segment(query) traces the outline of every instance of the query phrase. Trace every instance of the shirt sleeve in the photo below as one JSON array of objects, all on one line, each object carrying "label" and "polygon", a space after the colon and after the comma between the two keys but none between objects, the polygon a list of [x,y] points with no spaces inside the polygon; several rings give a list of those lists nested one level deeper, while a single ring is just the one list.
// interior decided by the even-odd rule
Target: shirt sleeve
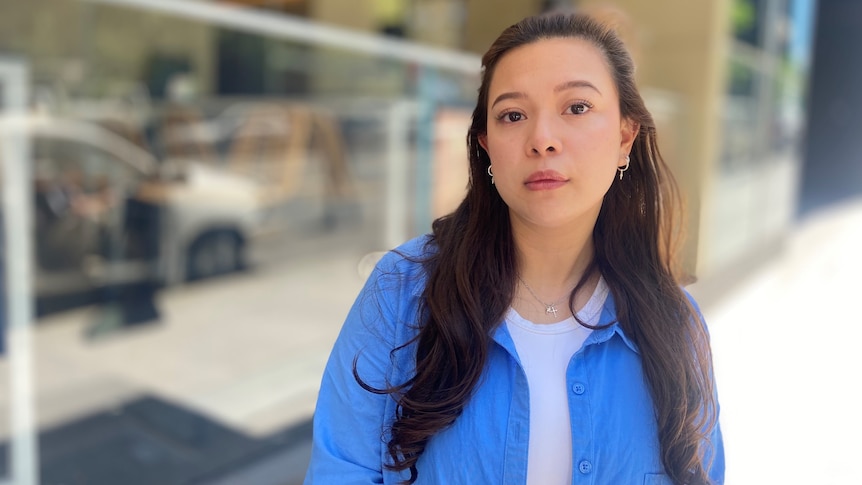
[{"label": "shirt sleeve", "polygon": [[362,388],[354,377],[354,361],[358,376],[368,385],[378,389],[389,387],[393,366],[390,352],[395,346],[395,327],[398,317],[396,311],[402,290],[398,274],[381,270],[382,261],[369,277],[348,315],[324,371],[313,421],[313,435],[311,461],[304,481],[305,485],[383,484],[383,461],[386,454],[385,433],[387,403],[393,400],[388,394],[377,394]]}]

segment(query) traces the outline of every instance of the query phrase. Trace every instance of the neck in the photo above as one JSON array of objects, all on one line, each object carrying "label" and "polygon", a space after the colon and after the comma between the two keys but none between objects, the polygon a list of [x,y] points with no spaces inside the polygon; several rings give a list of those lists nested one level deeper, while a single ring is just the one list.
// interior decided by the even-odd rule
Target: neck
[{"label": "neck", "polygon": [[520,275],[533,289],[546,297],[554,297],[562,292],[569,291],[581,278],[594,257],[594,249],[592,237],[592,225],[581,227],[572,227],[548,229],[516,223],[513,219],[512,230],[518,258],[518,270]]},{"label": "neck", "polygon": [[[532,291],[519,284],[513,296],[512,306],[523,316],[536,323],[551,323],[571,317],[568,307],[567,299],[572,290],[580,280],[594,259],[593,230],[598,214],[598,209],[579,220],[553,227],[539,226],[522,219],[510,212],[513,239],[516,247],[517,269],[521,279]],[[592,275],[576,295],[573,304],[574,311],[578,311],[586,304],[598,281],[598,275]],[[548,313],[548,306],[552,306],[560,311]]]}]

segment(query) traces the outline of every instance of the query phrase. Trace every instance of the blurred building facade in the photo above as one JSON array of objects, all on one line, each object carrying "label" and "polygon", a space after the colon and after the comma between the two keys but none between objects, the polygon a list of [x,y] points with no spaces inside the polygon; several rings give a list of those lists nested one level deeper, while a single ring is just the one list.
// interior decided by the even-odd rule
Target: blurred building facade
[{"label": "blurred building facade", "polygon": [[[37,198],[34,289],[40,321],[33,329],[35,434],[42,440],[34,461],[42,476],[71,483],[119,483],[99,452],[128,465],[122,483],[212,483],[275,451],[306,425],[325,356],[367,269],[365,256],[429,230],[431,220],[452,210],[462,196],[467,177],[464,138],[478,85],[479,57],[503,28],[528,15],[555,8],[582,8],[615,23],[632,48],[644,97],[658,123],[660,147],[681,185],[687,205],[685,265],[706,284],[724,281],[778,245],[796,213],[815,0],[606,1],[590,0],[201,0],[7,0],[0,9],[0,61],[27,65],[30,119],[21,135],[32,147],[31,169]],[[73,445],[68,434],[85,424],[109,437],[87,450]],[[0,417],[0,440],[15,448],[11,424]],[[8,387],[9,365],[0,384]],[[5,417],[12,403],[0,403]]]}]

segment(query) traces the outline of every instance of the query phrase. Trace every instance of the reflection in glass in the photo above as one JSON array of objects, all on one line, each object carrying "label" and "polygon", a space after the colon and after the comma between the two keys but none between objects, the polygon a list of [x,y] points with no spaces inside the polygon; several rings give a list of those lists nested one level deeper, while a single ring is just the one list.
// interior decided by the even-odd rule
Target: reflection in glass
[{"label": "reflection in glass", "polygon": [[[453,201],[464,184],[465,101],[474,97],[479,59],[468,59],[475,71],[428,65],[427,54],[404,59],[274,35],[212,21],[94,2],[50,0],[36,3],[16,1],[11,16],[0,17],[0,48],[26,56],[33,65],[33,94],[26,138],[31,151],[36,321],[33,345],[40,470],[45,483],[134,484],[203,482],[244,483],[243,469],[267,456],[291,452],[307,435],[320,372],[345,314],[368,273],[367,259],[426,228],[428,220]],[[411,36],[406,22],[388,18],[368,30]],[[254,9],[228,11],[258,14],[260,24],[281,18],[258,5]],[[196,8],[226,12],[223,2],[196,2]],[[20,29],[17,22],[26,16],[36,28]],[[403,44],[386,44],[384,50],[406,49]]]}]

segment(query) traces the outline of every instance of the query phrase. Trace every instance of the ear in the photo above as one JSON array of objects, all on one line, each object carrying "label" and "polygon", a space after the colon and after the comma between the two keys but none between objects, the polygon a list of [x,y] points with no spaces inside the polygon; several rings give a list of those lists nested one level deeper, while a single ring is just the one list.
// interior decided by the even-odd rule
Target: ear
[{"label": "ear", "polygon": [[482,148],[487,152],[488,152],[487,139],[487,134],[485,133],[479,133],[477,137],[479,143]]},{"label": "ear", "polygon": [[621,144],[620,148],[622,156],[628,155],[631,151],[632,146],[639,132],[640,124],[628,118],[623,118],[621,122]]}]

